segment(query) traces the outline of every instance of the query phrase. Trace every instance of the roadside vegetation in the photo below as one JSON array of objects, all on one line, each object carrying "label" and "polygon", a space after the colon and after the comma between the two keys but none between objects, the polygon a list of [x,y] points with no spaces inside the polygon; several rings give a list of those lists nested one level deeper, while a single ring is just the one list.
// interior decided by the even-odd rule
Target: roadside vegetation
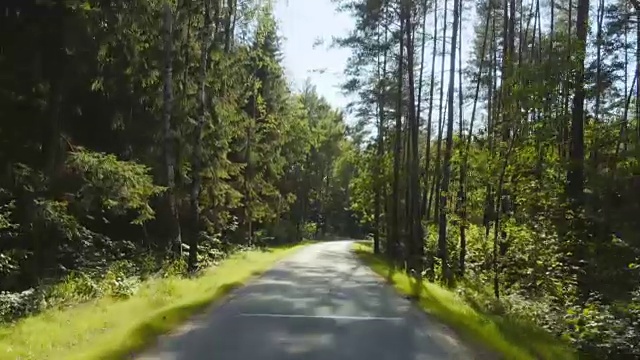
[{"label": "roadside vegetation", "polygon": [[[63,331],[20,332],[18,324],[46,324],[45,318],[96,306],[108,313],[112,307],[141,304],[183,284],[185,292],[200,281],[192,277],[237,251],[288,244],[334,232],[359,239],[371,233],[374,252],[405,272],[427,280],[425,293],[459,297],[477,313],[465,324],[453,309],[424,306],[477,334],[484,319],[490,324],[486,337],[509,354],[554,357],[563,351],[529,330],[540,327],[587,359],[640,359],[640,221],[640,31],[640,2],[633,0],[502,0],[332,0],[336,7],[353,18],[353,30],[327,45],[351,50],[342,88],[355,100],[345,109],[336,109],[308,82],[294,90],[286,76],[273,1],[241,0],[218,1],[154,0],[110,1],[86,0],[0,1],[0,320],[4,338],[23,345],[33,336],[46,348],[44,337],[63,338]],[[174,302],[200,303],[195,293]],[[531,345],[515,339],[516,333],[532,337]],[[90,338],[96,333],[79,329],[77,333]],[[154,333],[155,320],[142,333]],[[509,326],[529,323],[519,332]],[[78,314],[92,319],[99,311]]]},{"label": "roadside vegetation", "polygon": [[[410,0],[336,0],[337,9],[354,18],[354,30],[331,43],[353,52],[345,72],[344,90],[354,97],[352,107],[363,127],[372,130],[357,158],[358,172],[351,182],[351,206],[372,237],[374,251],[408,274],[419,275],[431,283],[454,291],[485,314],[499,314],[506,319],[524,319],[565,342],[585,359],[640,359],[640,220],[640,177],[640,2],[633,0],[590,1],[586,0]],[[523,347],[531,340],[530,355],[544,354],[544,341],[528,332],[505,327],[502,336],[527,335],[513,343]],[[552,344],[546,357],[555,357]]]},{"label": "roadside vegetation", "polygon": [[308,81],[299,88],[290,86],[282,64],[281,44],[272,4],[267,1],[159,1],[31,0],[0,2],[0,242],[0,358],[60,359],[102,357],[115,358],[145,343],[154,334],[169,329],[192,313],[284,254],[286,250],[258,251],[292,245],[330,233],[361,235],[361,227],[349,207],[348,184],[356,170],[349,155],[358,147],[341,111],[332,107]]},{"label": "roadside vegetation", "polygon": [[194,276],[182,276],[184,268],[175,267],[160,275],[141,281],[134,279],[117,279],[112,271],[99,283],[91,283],[89,279],[81,278],[69,279],[56,290],[68,296],[84,297],[82,290],[90,287],[105,293],[102,297],[71,306],[47,310],[37,315],[20,320],[13,324],[0,327],[0,359],[122,359],[151,344],[157,336],[173,329],[196,313],[205,309],[230,291],[272,266],[276,261],[300,248],[302,244],[269,249],[258,249],[239,252]]},{"label": "roadside vegetation", "polygon": [[455,330],[463,339],[487,349],[505,359],[556,359],[561,360],[578,359],[577,354],[571,349],[569,344],[561,339],[553,336],[544,329],[527,319],[531,315],[526,313],[519,314],[511,310],[496,311],[496,307],[505,305],[492,298],[491,294],[479,292],[470,293],[463,285],[458,288],[447,288],[424,279],[417,284],[417,280],[402,269],[396,268],[382,257],[373,253],[373,248],[371,242],[359,242],[354,245],[354,252],[379,275],[395,287],[398,292],[413,299],[424,311]]}]

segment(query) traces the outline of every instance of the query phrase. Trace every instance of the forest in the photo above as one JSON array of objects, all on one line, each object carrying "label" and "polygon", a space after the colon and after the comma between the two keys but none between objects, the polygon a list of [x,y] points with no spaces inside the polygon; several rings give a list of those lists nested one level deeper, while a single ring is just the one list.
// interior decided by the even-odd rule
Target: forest
[{"label": "forest", "polygon": [[[353,49],[346,72],[345,90],[357,97],[351,108],[373,134],[363,148],[352,184],[352,206],[373,235],[374,250],[415,275],[452,287],[480,309],[538,325],[570,343],[584,358],[605,359],[639,358],[640,326],[640,217],[640,79],[640,5],[636,1],[540,0],[479,0],[374,1],[336,0],[337,8],[353,16],[357,25],[350,35],[335,40],[334,45]],[[463,38],[463,24],[473,21],[472,38]],[[468,63],[462,64],[462,52],[470,52]]]},{"label": "forest", "polygon": [[349,182],[356,170],[351,155],[358,147],[341,111],[332,107],[309,83],[300,91],[294,91],[285,77],[272,3],[259,1],[65,1],[3,1],[0,10],[0,161],[0,319],[6,322],[76,299],[60,294],[58,283],[69,278],[82,282],[79,298],[90,298],[99,292],[91,279],[99,279],[115,267],[124,293],[128,277],[161,270],[169,263],[188,274],[211,264],[229,253],[249,247],[277,245],[334,233],[360,237],[361,228],[349,206]]},{"label": "forest", "polygon": [[[13,0],[0,3],[0,252],[0,322],[10,323],[45,310],[101,296],[95,284],[117,268],[117,291],[128,293],[131,279],[171,268],[186,277],[234,252],[330,236],[372,239],[374,252],[414,277],[446,286],[482,311],[540,327],[571,345],[586,359],[632,359],[640,357],[640,51],[640,4],[634,0],[500,0],[332,0],[336,10],[350,15],[356,27],[328,45],[351,50],[342,91],[356,100],[346,109],[336,109],[309,83],[297,90],[285,75],[281,39],[271,0],[132,0]],[[62,293],[60,284],[75,284],[73,296]],[[463,29],[473,23],[472,39]]]}]

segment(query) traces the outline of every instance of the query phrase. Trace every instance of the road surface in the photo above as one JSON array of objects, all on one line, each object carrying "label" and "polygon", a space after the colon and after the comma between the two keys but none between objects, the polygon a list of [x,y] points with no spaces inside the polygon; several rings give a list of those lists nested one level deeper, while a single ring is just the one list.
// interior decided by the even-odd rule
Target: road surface
[{"label": "road surface", "polygon": [[314,360],[384,360],[482,359],[463,345],[452,332],[431,320],[407,300],[398,295],[365,265],[361,264],[351,252],[352,241],[336,241],[309,245],[246,286],[232,293],[227,301],[168,336],[162,337],[154,348],[138,357],[139,360],[291,360],[295,359]]}]

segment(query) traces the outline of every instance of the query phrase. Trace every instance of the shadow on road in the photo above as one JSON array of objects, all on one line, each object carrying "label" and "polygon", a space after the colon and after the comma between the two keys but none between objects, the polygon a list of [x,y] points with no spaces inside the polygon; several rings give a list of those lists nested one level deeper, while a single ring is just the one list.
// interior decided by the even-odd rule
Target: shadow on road
[{"label": "shadow on road", "polygon": [[409,302],[398,296],[366,267],[356,260],[349,250],[349,243],[332,242],[313,245],[269,271],[248,286],[234,291],[228,302],[209,314],[193,321],[189,327],[163,341],[154,356],[146,356],[141,359],[172,359],[181,360],[218,359],[222,360],[243,359],[287,360],[291,359],[364,360],[445,359],[464,358],[449,356],[446,342],[434,335]]}]

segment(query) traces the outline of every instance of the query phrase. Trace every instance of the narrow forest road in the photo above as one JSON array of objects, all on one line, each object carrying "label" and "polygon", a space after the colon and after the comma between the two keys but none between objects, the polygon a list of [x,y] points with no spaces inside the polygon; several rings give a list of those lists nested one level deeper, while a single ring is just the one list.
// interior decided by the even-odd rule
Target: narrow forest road
[{"label": "narrow forest road", "polygon": [[190,360],[250,360],[254,359],[275,360],[303,359],[308,360],[356,360],[479,359],[448,330],[430,319],[407,300],[398,295],[365,265],[361,264],[351,252],[352,241],[336,241],[314,244],[304,248],[243,288],[232,293],[228,300],[207,314],[195,319],[174,334],[162,337],[154,349],[138,357],[139,360],[163,359]]}]

